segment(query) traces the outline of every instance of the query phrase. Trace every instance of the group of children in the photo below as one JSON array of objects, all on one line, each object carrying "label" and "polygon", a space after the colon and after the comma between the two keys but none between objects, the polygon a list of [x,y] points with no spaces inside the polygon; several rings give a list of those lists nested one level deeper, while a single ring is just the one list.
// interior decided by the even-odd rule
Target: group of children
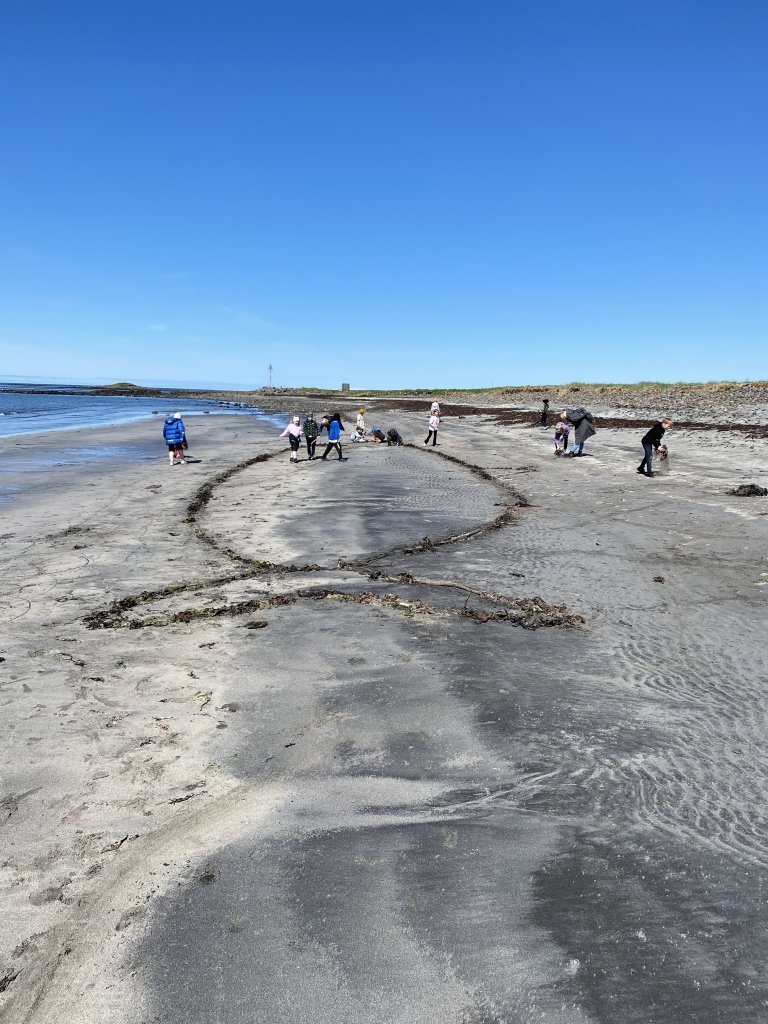
[{"label": "group of children", "polygon": [[302,424],[299,415],[293,416],[291,422],[279,436],[288,438],[290,446],[290,459],[292,463],[298,464],[298,455],[301,439],[305,439],[309,461],[314,460],[317,442],[323,431],[327,432],[328,439],[324,453],[319,458],[324,461],[330,452],[336,450],[340,462],[343,458],[340,436],[344,429],[339,412],[323,416],[319,425],[310,411]]},{"label": "group of children", "polygon": [[[344,460],[341,444],[341,434],[345,429],[338,412],[322,416],[319,425],[310,411],[302,424],[299,416],[295,415],[279,436],[288,438],[290,446],[290,462],[297,464],[301,439],[305,439],[309,461],[315,460],[317,440],[325,430],[328,438],[324,453],[319,458],[324,461],[331,451],[336,451],[339,461]],[[555,426],[554,441],[554,455],[564,457],[578,457],[582,455],[585,441],[596,432],[592,415],[582,407],[563,411]],[[673,422],[669,419],[664,419],[652,427],[642,439],[644,458],[637,470],[640,475],[654,476],[653,463],[662,473],[668,469],[668,449],[660,440]],[[162,433],[167,444],[170,465],[183,464],[187,447],[186,430],[181,415],[179,411],[165,419]],[[351,440],[357,443],[373,442],[399,446],[403,445],[403,438],[394,427],[385,432],[378,427],[366,428],[364,407],[360,406]],[[433,402],[430,409],[428,433],[424,445],[431,440],[434,447],[437,443],[437,433],[440,423],[440,403]],[[549,400],[544,399],[541,412],[541,428],[548,429]],[[572,427],[575,431],[573,446],[567,451]]]},{"label": "group of children", "polygon": [[[324,461],[332,450],[336,450],[339,461],[344,459],[341,446],[341,434],[345,429],[339,413],[322,417],[319,426],[313,415],[310,411],[302,424],[299,415],[293,416],[291,421],[279,436],[288,438],[290,446],[290,461],[298,465],[298,454],[302,437],[306,441],[308,461],[314,460],[317,441],[323,431],[327,430],[328,440],[325,451],[319,458]],[[356,420],[356,424],[351,437],[352,443],[385,443],[389,445],[402,446],[403,438],[395,428],[390,428],[386,433],[379,427],[366,428],[365,419],[365,408],[360,406]],[[432,402],[430,410],[428,433],[424,441],[425,446],[431,441],[434,447],[437,443],[437,433],[440,422],[440,403]]]},{"label": "group of children", "polygon": [[386,443],[388,446],[393,445],[400,446],[404,443],[402,437],[395,428],[390,428],[386,433],[380,428],[375,426],[368,429],[365,422],[365,407],[360,407],[357,416],[355,429],[352,434],[351,441],[358,443]]},{"label": "group of children", "polygon": [[[279,436],[288,438],[290,446],[290,461],[298,465],[298,454],[302,437],[306,442],[308,461],[314,460],[318,438],[326,431],[328,440],[324,453],[317,458],[324,461],[331,451],[336,451],[339,461],[344,460],[341,443],[341,434],[345,429],[339,413],[323,416],[318,424],[313,413],[309,411],[303,423],[298,415],[293,416],[291,422]],[[352,442],[372,442],[399,446],[403,444],[403,438],[396,429],[392,428],[385,434],[380,428],[375,427],[367,432],[364,418],[365,410],[362,406],[358,412],[356,424],[351,438]]]}]

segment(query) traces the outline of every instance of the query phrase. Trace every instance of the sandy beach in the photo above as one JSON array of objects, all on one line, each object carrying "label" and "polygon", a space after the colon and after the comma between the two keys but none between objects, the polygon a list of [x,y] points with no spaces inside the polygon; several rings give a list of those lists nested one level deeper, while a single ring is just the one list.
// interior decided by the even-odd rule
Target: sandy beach
[{"label": "sandy beach", "polygon": [[[767,498],[730,495],[740,483],[766,484],[765,439],[740,430],[672,428],[669,473],[649,481],[635,474],[647,425],[601,426],[582,459],[554,459],[550,432],[488,412],[453,409],[441,425],[438,448],[424,448],[425,409],[376,399],[375,422],[400,428],[407,446],[345,445],[347,460],[291,464],[277,430],[252,417],[196,417],[189,422],[191,464],[169,468],[156,423],[1,439],[0,695],[3,723],[0,1020],[20,1024],[202,1024],[214,1021],[379,1024],[762,1022],[768,1020],[768,795]],[[761,415],[721,407],[720,422],[765,423]],[[607,403],[597,414],[625,418],[628,409]]]}]

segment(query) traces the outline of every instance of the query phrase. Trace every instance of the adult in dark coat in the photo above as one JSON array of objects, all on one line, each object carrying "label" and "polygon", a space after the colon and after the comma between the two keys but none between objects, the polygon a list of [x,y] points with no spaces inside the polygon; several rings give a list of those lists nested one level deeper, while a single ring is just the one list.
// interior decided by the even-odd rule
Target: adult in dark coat
[{"label": "adult in dark coat", "polygon": [[570,453],[565,453],[571,457],[582,456],[585,442],[592,436],[597,434],[592,415],[583,407],[563,411],[562,417],[574,426],[574,441],[571,447]]},{"label": "adult in dark coat", "polygon": [[637,473],[651,477],[654,475],[652,469],[652,459],[654,450],[658,453],[661,440],[666,431],[672,424],[672,420],[665,419],[660,422],[655,423],[642,438],[641,442],[644,452],[644,457],[640,465],[637,469]]}]

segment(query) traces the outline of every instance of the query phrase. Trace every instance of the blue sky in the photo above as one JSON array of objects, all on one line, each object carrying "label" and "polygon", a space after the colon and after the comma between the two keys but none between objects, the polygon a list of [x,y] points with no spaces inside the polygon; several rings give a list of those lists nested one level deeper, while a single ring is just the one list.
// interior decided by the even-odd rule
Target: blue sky
[{"label": "blue sky", "polygon": [[767,378],[768,271],[768,5],[761,0],[440,0],[319,0],[93,3],[6,0],[0,20],[0,377],[32,375],[74,379],[217,383],[259,388],[271,362],[277,384],[370,387],[445,387],[592,381]]}]

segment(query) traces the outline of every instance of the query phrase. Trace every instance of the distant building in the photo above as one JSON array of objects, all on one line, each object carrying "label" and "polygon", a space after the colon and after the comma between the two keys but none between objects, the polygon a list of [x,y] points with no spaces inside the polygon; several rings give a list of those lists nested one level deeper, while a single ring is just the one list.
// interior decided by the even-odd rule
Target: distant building
[{"label": "distant building", "polygon": [[341,386],[341,391],[343,392],[347,392],[351,390],[351,385],[348,383],[342,383]]}]

